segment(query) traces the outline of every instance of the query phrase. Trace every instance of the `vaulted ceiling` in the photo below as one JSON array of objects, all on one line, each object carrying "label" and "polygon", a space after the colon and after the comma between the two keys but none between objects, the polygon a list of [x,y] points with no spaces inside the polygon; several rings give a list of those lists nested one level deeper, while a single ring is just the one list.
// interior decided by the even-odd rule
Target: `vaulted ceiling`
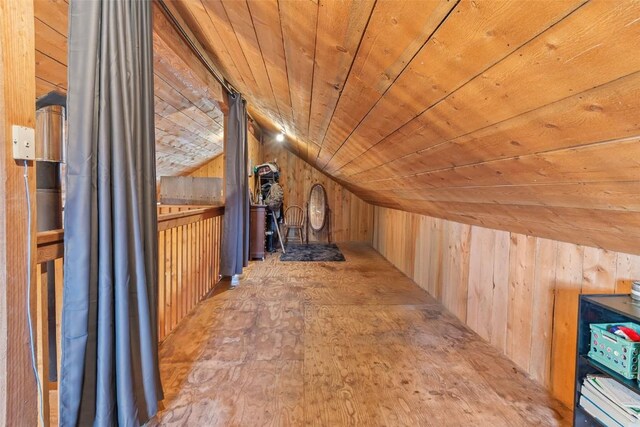
[{"label": "vaulted ceiling", "polygon": [[[288,148],[371,203],[481,225],[640,254],[640,55],[640,1],[570,0],[529,1],[513,0],[315,0],[164,0],[167,5],[195,39],[225,78],[247,97],[252,115],[267,130],[285,129]],[[222,114],[217,104],[221,88],[179,35],[154,4],[155,93],[158,175],[184,174],[222,151]],[[67,0],[36,0],[36,67],[38,96],[55,89],[66,91]]]},{"label": "vaulted ceiling", "polygon": [[258,120],[269,129],[286,129],[289,148],[372,203],[456,220],[637,253],[640,234],[640,72],[640,1],[580,0],[527,1],[515,0],[433,1],[349,0],[274,0],[242,1],[178,0],[171,3],[227,79],[247,97]]},{"label": "vaulted ceiling", "polygon": [[[221,87],[199,61],[157,6],[154,6],[154,73],[157,176],[182,174],[190,171],[221,153],[223,149],[223,114],[217,102],[221,97]],[[38,98],[54,90],[65,93],[67,88],[67,60],[68,0],[34,0],[36,47],[36,90]]]}]

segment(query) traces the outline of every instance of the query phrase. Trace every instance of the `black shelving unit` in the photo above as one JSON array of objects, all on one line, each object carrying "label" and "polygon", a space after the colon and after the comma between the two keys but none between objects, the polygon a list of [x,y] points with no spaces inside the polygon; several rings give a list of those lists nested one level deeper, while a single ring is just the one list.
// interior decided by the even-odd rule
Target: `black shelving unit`
[{"label": "black shelving unit", "polygon": [[635,392],[640,393],[640,384],[636,379],[630,380],[623,377],[607,367],[588,357],[590,345],[590,333],[589,324],[594,323],[613,323],[632,322],[640,324],[640,304],[631,299],[629,295],[581,295],[579,304],[576,371],[574,398],[574,426],[602,426],[599,422],[579,407],[580,388],[584,378],[589,374],[604,374],[609,376]]}]

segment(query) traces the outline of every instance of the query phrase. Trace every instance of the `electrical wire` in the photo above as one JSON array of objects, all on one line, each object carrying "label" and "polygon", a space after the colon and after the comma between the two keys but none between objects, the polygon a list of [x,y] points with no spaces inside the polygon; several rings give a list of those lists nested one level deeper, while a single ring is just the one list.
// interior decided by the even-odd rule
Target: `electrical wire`
[{"label": "electrical wire", "polygon": [[[24,160],[24,180],[27,205],[27,228],[28,232],[27,245],[27,291],[26,296],[27,318],[29,333],[29,341],[31,356],[32,367],[35,377],[38,391],[39,405],[39,413],[41,424],[45,425],[44,420],[43,405],[44,399],[41,381],[37,368],[36,355],[34,341],[32,321],[31,304],[30,298],[31,294],[31,263],[32,255],[31,250],[32,228],[32,211],[30,193],[28,178],[28,165],[27,160]],[[48,361],[43,361],[43,363],[48,363]]]}]

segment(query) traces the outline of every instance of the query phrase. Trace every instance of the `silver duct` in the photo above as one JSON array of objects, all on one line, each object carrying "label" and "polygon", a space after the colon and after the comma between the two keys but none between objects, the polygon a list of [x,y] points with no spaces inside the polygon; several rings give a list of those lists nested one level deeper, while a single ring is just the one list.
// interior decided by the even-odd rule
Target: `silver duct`
[{"label": "silver duct", "polygon": [[36,110],[36,130],[35,134],[36,152],[36,173],[37,231],[46,231],[62,228],[62,208],[61,171],[60,164],[63,160],[63,152],[65,133],[64,107],[59,105],[49,105]]},{"label": "silver duct", "polygon": [[63,153],[65,128],[64,107],[60,105],[50,105],[40,108],[36,112],[36,161],[56,162],[59,163],[63,162]]}]

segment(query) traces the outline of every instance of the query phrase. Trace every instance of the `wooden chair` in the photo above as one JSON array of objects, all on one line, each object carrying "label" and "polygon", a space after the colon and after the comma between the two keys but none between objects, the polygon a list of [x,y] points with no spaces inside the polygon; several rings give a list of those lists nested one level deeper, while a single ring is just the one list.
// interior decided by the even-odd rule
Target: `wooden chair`
[{"label": "wooden chair", "polygon": [[304,243],[303,237],[304,217],[304,210],[300,207],[296,205],[293,205],[288,207],[285,211],[284,216],[284,233],[285,244],[288,240],[289,236],[289,230],[294,230],[294,237],[296,234],[297,229],[297,238],[299,239],[300,243]]}]

